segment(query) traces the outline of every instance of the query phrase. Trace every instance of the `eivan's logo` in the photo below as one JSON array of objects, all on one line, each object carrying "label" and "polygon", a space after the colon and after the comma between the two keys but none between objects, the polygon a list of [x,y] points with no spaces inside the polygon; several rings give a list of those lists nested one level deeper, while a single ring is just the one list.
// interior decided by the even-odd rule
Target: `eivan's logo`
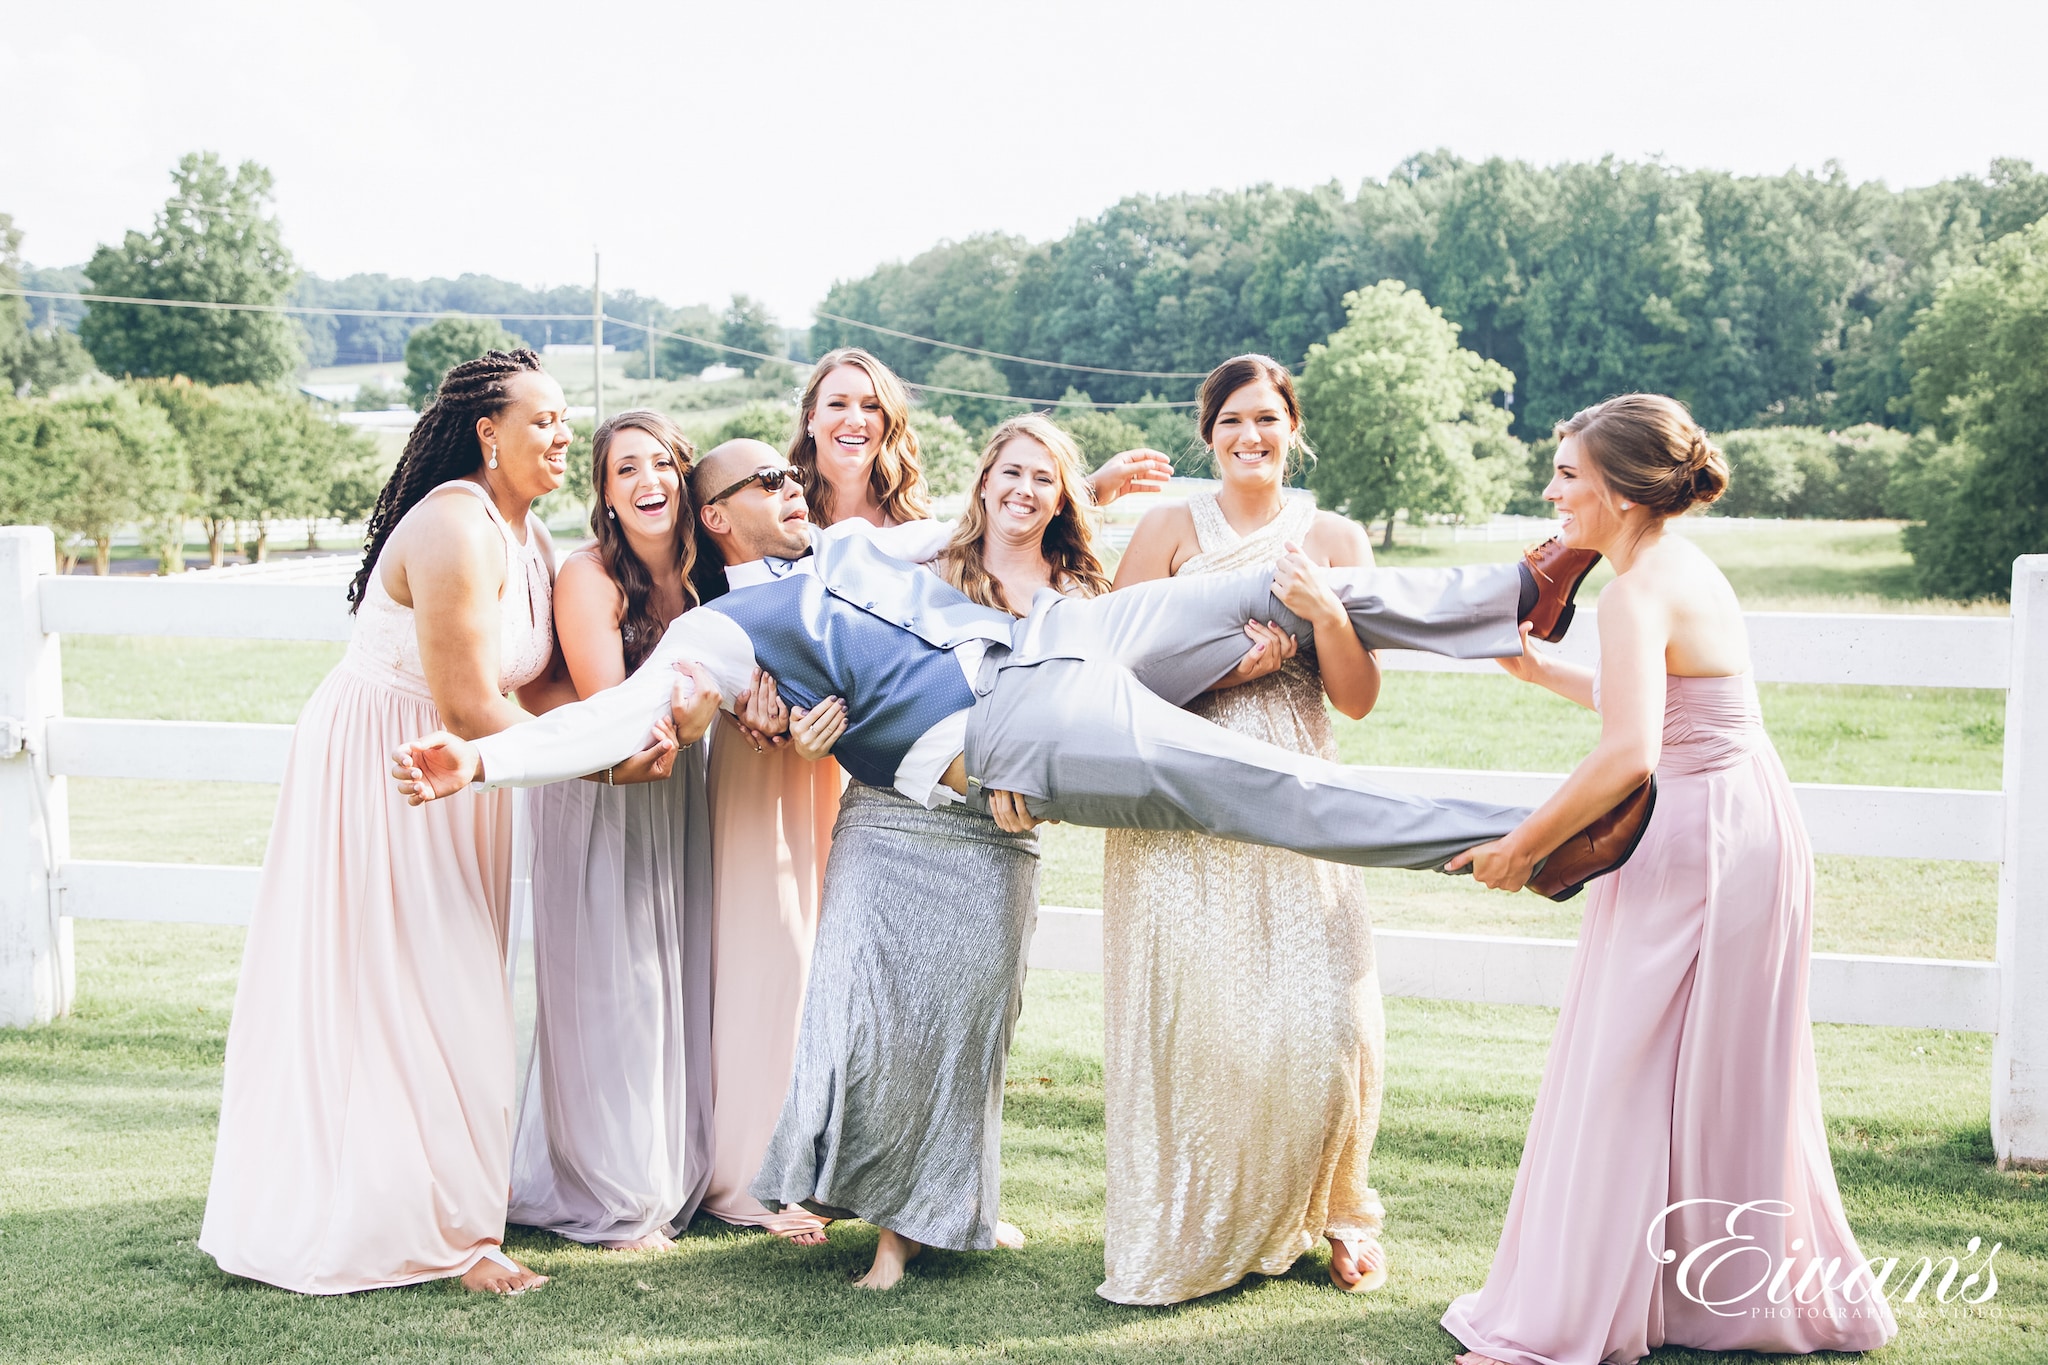
[{"label": "eivan's logo", "polygon": [[[1675,1284],[1682,1296],[1720,1316],[1777,1315],[1821,1305],[1837,1294],[1848,1316],[1881,1298],[1889,1303],[1904,1283],[1891,1283],[1899,1258],[1877,1258],[1844,1268],[1840,1257],[1811,1256],[1801,1271],[1796,1254],[1806,1249],[1804,1238],[1794,1238],[1786,1249],[1791,1253],[1774,1266],[1772,1253],[1740,1226],[1745,1216],[1790,1218],[1796,1210],[1780,1200],[1731,1201],[1699,1198],[1671,1203],[1652,1220],[1645,1234],[1646,1249],[1661,1265],[1676,1263]],[[1998,1281],[1991,1262],[2003,1244],[1994,1242],[1979,1267],[1955,1285],[1963,1266],[1957,1257],[1921,1258],[1917,1274],[1898,1302],[1912,1304],[1940,1265],[1947,1267],[1933,1293],[1939,1303],[1982,1304],[1994,1297]],[[1676,1210],[1695,1205],[1725,1206],[1724,1234],[1685,1251],[1660,1247],[1660,1229]],[[1981,1237],[1970,1238],[1963,1258],[1975,1257],[1982,1244]],[[1968,1291],[1982,1282],[1982,1289],[1973,1298]]]}]

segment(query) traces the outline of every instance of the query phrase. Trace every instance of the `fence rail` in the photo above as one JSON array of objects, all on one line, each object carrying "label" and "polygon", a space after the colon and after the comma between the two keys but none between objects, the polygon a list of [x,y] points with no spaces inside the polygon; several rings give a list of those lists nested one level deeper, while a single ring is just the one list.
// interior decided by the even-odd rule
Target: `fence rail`
[{"label": "fence rail", "polygon": [[[2040,827],[2048,806],[2048,556],[2030,556],[2015,565],[2013,612],[2009,618],[1749,613],[1756,678],[1764,682],[1996,689],[2007,692],[2006,754],[2001,792],[1801,783],[1794,785],[1816,852],[2001,863],[1998,959],[1994,962],[1815,954],[1811,1012],[1818,1021],[1993,1033],[1995,1144],[2001,1159],[2048,1164],[2048,839]],[[47,531],[0,527],[0,1024],[27,1024],[62,1012],[70,998],[69,922],[78,918],[246,924],[260,873],[256,868],[70,859],[63,779],[73,777],[276,783],[283,772],[291,726],[67,718],[61,714],[60,635],[99,634],[346,641],[353,623],[334,584],[57,577]],[[1388,995],[1553,1006],[1561,1001],[1574,947],[1571,941],[1385,930],[1377,934],[1381,983]],[[1533,805],[1561,781],[1559,774],[1376,767],[1384,781],[1426,794]],[[1100,971],[1101,913],[1047,906],[1032,945],[1032,966]],[[1390,650],[1381,659],[1390,668],[1499,674],[1495,666]],[[1587,608],[1559,652],[1583,663],[1597,659],[1597,620]]]}]

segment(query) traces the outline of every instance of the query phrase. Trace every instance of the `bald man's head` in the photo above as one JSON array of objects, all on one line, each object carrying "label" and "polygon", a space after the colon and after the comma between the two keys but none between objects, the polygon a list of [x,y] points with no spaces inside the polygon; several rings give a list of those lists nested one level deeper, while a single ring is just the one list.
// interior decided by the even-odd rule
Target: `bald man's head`
[{"label": "bald man's head", "polygon": [[763,441],[743,438],[722,443],[703,456],[691,473],[691,490],[697,503],[699,523],[729,566],[769,557],[798,558],[809,546],[808,506],[796,477],[785,477],[773,490],[747,476],[764,471],[788,471],[785,455]]},{"label": "bald man's head", "polygon": [[692,491],[701,507],[715,495],[755,470],[774,467],[785,467],[787,462],[781,452],[765,442],[750,438],[737,438],[719,444],[699,459],[691,473]]}]

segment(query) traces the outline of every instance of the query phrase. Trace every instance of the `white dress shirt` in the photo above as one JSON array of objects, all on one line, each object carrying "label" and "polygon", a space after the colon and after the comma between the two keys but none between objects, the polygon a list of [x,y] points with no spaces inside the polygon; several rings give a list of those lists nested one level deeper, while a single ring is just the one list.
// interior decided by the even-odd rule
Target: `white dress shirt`
[{"label": "white dress shirt", "polygon": [[[678,661],[701,664],[717,684],[728,712],[757,667],[751,642],[738,624],[717,611],[691,610],[676,619],[641,667],[617,686],[477,741],[484,785],[533,786],[582,776],[625,760],[648,745],[655,725],[670,709]],[[967,709],[940,720],[915,742],[896,770],[895,787],[902,795],[933,808],[961,798],[939,780],[964,749]],[[926,519],[881,529],[857,517],[828,528],[812,528],[813,541],[847,535],[866,535],[883,554],[914,563],[928,563],[942,553],[953,531],[953,523]],[[792,560],[756,560],[726,568],[729,583],[735,590],[791,574],[816,573],[813,557]],[[970,685],[977,679],[987,642],[970,639],[952,651]]]}]

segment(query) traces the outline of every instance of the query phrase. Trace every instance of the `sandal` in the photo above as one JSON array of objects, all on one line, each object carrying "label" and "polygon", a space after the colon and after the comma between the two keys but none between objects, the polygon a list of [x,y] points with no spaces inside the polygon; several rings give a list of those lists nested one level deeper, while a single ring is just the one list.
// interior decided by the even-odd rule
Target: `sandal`
[{"label": "sandal", "polygon": [[1362,1274],[1356,1282],[1346,1286],[1337,1279],[1334,1257],[1330,1271],[1331,1283],[1346,1293],[1365,1293],[1375,1291],[1383,1287],[1389,1278],[1390,1260],[1377,1237],[1369,1233],[1329,1233],[1330,1240],[1342,1244],[1357,1265],[1363,1261],[1365,1248],[1370,1247],[1380,1251],[1380,1267],[1376,1270]]}]

